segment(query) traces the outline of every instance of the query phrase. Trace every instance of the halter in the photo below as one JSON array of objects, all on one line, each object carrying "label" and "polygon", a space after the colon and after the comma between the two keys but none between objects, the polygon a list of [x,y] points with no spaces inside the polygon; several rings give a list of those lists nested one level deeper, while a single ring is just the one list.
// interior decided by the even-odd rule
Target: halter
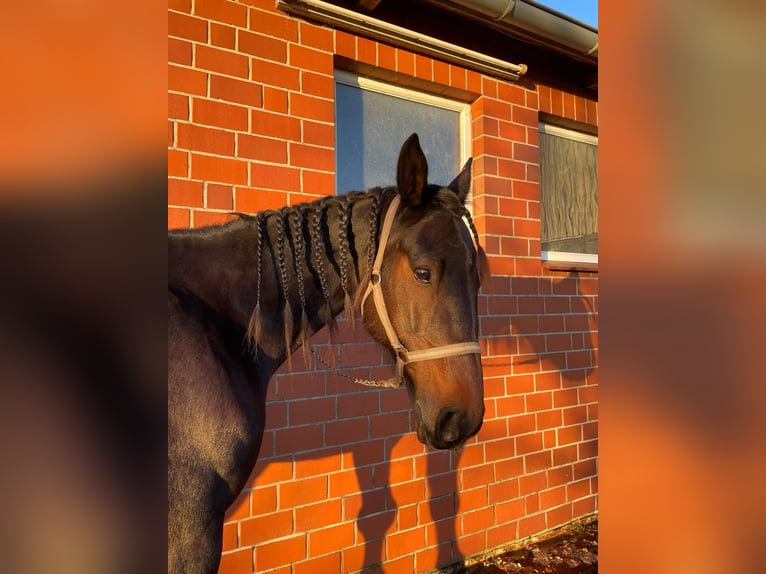
[{"label": "halter", "polygon": [[479,343],[474,341],[439,346],[421,350],[413,351],[408,350],[397,336],[389,317],[385,303],[381,285],[382,281],[381,269],[384,255],[390,232],[400,203],[400,198],[396,194],[386,212],[379,242],[379,247],[371,273],[370,280],[361,302],[362,315],[367,297],[372,293],[376,310],[389,342],[395,353],[396,359],[396,372],[399,385],[403,380],[403,371],[405,366],[411,363],[466,354],[481,354],[481,349]]}]

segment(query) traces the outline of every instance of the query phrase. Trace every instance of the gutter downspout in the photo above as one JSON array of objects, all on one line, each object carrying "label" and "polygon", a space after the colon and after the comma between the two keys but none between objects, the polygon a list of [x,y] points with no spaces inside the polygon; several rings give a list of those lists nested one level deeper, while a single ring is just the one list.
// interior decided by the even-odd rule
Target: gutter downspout
[{"label": "gutter downspout", "polygon": [[599,30],[531,0],[427,0],[431,3],[484,21],[492,20],[494,25],[511,29],[521,30],[556,43],[582,56],[597,58]]}]

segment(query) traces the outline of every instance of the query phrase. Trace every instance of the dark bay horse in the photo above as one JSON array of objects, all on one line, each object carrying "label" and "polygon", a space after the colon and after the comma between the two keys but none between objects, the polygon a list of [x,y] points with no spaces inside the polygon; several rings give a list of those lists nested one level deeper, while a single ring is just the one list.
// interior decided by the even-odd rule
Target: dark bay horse
[{"label": "dark bay horse", "polygon": [[224,513],[243,487],[254,466],[263,436],[266,392],[271,376],[312,334],[333,322],[344,309],[352,316],[360,308],[367,331],[397,357],[397,372],[411,393],[419,441],[439,449],[457,449],[480,429],[484,415],[482,370],[478,341],[477,294],[489,268],[475,228],[464,203],[470,187],[471,160],[447,187],[427,184],[427,163],[415,133],[403,144],[397,164],[397,187],[358,192],[240,218],[224,225],[168,233],[168,495],[168,571],[215,573],[220,559]]}]

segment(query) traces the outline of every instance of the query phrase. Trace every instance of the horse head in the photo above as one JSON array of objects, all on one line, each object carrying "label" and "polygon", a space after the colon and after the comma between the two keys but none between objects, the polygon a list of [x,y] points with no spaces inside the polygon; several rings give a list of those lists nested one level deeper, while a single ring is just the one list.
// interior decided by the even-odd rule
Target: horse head
[{"label": "horse head", "polygon": [[402,146],[397,167],[397,193],[388,208],[381,232],[376,259],[362,304],[362,313],[366,328],[376,340],[393,351],[397,359],[397,368],[412,397],[417,424],[417,436],[421,442],[439,449],[458,448],[479,431],[484,415],[482,366],[478,341],[478,319],[477,302],[480,285],[488,271],[486,257],[478,242],[478,237],[465,207],[471,179],[471,159],[454,181],[445,187],[429,184],[427,178],[428,166],[417,136],[413,134]]}]

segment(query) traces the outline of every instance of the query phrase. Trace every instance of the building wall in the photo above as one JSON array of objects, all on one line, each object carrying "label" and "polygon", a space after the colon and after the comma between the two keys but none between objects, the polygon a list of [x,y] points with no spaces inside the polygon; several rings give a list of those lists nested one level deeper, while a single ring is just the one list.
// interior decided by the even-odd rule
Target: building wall
[{"label": "building wall", "polygon": [[253,212],[314,199],[334,192],[334,67],[341,66],[471,102],[475,221],[492,266],[492,275],[479,296],[487,415],[481,432],[456,453],[429,450],[417,441],[407,391],[361,389],[319,361],[339,365],[344,375],[389,377],[393,362],[360,328],[342,322],[332,344],[324,330],[311,340],[316,352],[306,366],[300,352],[270,383],[266,431],[259,461],[243,493],[227,514],[220,572],[354,572],[372,564],[384,563],[386,572],[424,572],[591,515],[598,509],[597,434],[598,279],[595,273],[550,271],[541,267],[538,126],[540,111],[597,126],[597,103],[544,85],[525,87],[289,16],[275,8],[273,0],[169,0],[168,227],[196,227],[229,220],[231,211]]}]

